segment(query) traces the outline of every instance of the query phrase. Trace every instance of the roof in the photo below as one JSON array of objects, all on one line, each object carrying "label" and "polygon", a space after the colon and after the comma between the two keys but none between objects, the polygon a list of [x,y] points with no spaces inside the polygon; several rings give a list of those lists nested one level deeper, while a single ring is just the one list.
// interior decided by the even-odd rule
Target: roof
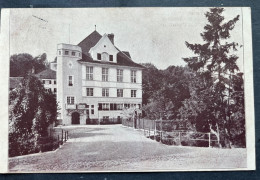
[{"label": "roof", "polygon": [[57,57],[55,57],[53,62],[50,63],[57,63]]},{"label": "roof", "polygon": [[98,42],[102,37],[96,30],[94,31],[88,36],[78,44],[79,48],[80,46],[82,50],[82,54],[83,53],[86,55],[88,55],[88,53],[90,49],[91,48],[97,44]]},{"label": "roof", "polygon": [[13,89],[19,87],[20,84],[22,83],[23,77],[10,77],[9,80],[9,89]]},{"label": "roof", "polygon": [[56,79],[56,71],[49,69],[47,69],[40,72],[41,73],[36,74],[36,78],[37,77],[41,79]]},{"label": "roof", "polygon": [[89,52],[90,48],[94,47],[99,41],[102,37],[96,30],[93,32],[78,44],[82,49],[82,59],[77,61],[80,62],[85,62],[101,64],[106,64],[122,66],[128,66],[133,67],[144,68],[143,66],[132,61],[130,54],[128,51],[123,51],[119,50],[115,45],[115,48],[119,51],[117,54],[117,63],[115,63],[104,61],[94,61],[90,55]]},{"label": "roof", "polygon": [[129,57],[127,57],[124,53],[120,52],[117,55],[117,63],[113,63],[108,61],[94,61],[91,57],[84,55],[83,55],[81,60],[78,60],[78,62],[86,62],[100,64],[106,64],[118,66],[127,66],[140,68],[144,68],[143,66],[134,62],[130,60],[129,61]]},{"label": "roof", "polygon": [[130,58],[131,58],[130,53],[127,51],[121,51]]}]

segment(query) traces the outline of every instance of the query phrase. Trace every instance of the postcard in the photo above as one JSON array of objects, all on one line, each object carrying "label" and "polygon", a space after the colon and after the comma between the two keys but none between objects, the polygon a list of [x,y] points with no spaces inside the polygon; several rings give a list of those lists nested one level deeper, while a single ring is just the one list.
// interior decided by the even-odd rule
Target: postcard
[{"label": "postcard", "polygon": [[47,173],[80,172],[149,172],[172,171],[206,171],[255,170],[255,145],[253,71],[251,11],[249,7],[219,7],[159,8],[36,8],[18,9],[2,9],[1,14],[1,85],[1,138],[0,173]]}]

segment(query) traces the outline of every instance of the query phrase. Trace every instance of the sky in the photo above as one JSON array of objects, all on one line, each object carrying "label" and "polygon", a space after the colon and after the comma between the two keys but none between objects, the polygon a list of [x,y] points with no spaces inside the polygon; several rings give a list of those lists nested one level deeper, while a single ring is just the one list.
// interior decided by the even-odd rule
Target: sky
[{"label": "sky", "polygon": [[[182,58],[186,57],[190,57],[194,55],[185,45],[185,41],[192,43],[203,43],[200,33],[202,33],[203,29],[207,22],[205,14],[210,8],[88,8],[66,9],[41,9],[30,8],[26,9],[12,9],[10,19],[10,32],[11,36],[10,47],[10,54],[27,53],[36,56],[46,52],[48,61],[53,61],[56,55],[57,44],[62,43],[68,43],[76,45],[82,40],[95,30],[95,24],[98,32],[102,35],[106,33],[114,33],[115,37],[115,45],[122,51],[129,51],[133,60],[137,63],[152,63],[160,69],[164,69],[171,65],[186,65]],[[234,41],[242,45],[242,20],[240,18],[231,34],[230,41]],[[224,15],[227,21],[233,18],[237,15],[241,15],[241,8],[225,8]],[[239,48],[235,53],[239,56],[238,65],[243,72],[243,48]]]}]

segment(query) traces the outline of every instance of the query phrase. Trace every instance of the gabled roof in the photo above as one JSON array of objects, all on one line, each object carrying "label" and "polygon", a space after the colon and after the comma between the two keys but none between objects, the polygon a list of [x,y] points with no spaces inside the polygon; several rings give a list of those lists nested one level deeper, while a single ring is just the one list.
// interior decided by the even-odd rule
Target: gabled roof
[{"label": "gabled roof", "polygon": [[102,37],[96,30],[94,31],[88,36],[78,44],[79,48],[80,46],[82,50],[82,54],[83,53],[86,55],[88,55],[88,53],[90,49],[91,48],[97,44],[98,42]]},{"label": "gabled roof", "polygon": [[36,74],[36,78],[37,77],[41,79],[56,79],[56,71],[49,69],[47,69],[40,72],[41,73]]},{"label": "gabled roof", "polygon": [[130,58],[131,58],[130,53],[127,51],[121,51]]},{"label": "gabled roof", "polygon": [[13,89],[19,87],[20,84],[22,83],[23,77],[10,77],[9,80],[10,84],[9,82],[9,89]]},{"label": "gabled roof", "polygon": [[120,51],[117,55],[117,63],[115,63],[107,61],[95,61],[90,57],[83,54],[82,59],[77,61],[80,62],[86,62],[100,64],[107,64],[117,66],[127,66],[141,68],[145,68],[141,65],[136,63],[131,60],[129,60],[129,57],[123,53],[121,52]]},{"label": "gabled roof", "polygon": [[93,47],[99,42],[102,37],[97,31],[94,31],[77,45],[82,48],[82,59],[77,61],[80,62],[87,62],[101,64],[108,64],[112,65],[136,67],[140,68],[144,68],[143,66],[132,61],[130,54],[128,51],[122,51],[115,46],[114,47],[119,51],[117,54],[117,63],[115,63],[104,61],[99,61],[93,60],[89,53],[89,50]]}]

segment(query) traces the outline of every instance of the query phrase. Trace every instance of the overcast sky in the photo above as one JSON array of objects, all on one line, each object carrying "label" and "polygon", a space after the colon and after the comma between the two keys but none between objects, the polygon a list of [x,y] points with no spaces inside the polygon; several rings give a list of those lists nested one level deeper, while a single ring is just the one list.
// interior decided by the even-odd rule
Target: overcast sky
[{"label": "overcast sky", "polygon": [[[77,45],[78,43],[95,30],[95,24],[98,32],[102,35],[105,33],[114,33],[115,37],[115,44],[121,51],[129,51],[133,60],[137,63],[144,63],[151,62],[160,69],[164,69],[171,65],[186,65],[182,58],[192,56],[192,52],[185,46],[185,41],[192,43],[203,43],[199,33],[203,32],[203,28],[207,22],[204,14],[210,8],[103,8],[59,9],[32,9],[13,9],[11,12],[10,25],[11,41],[10,50],[11,54],[20,53],[28,53],[34,56],[44,53],[47,54],[48,61],[53,61],[56,55],[57,43],[69,43]],[[242,20],[240,18],[231,34],[233,40],[242,45]],[[241,8],[227,8],[223,14],[228,20],[233,18],[237,15],[241,15]],[[238,63],[241,70],[243,70],[242,65],[243,59],[243,47],[236,54],[240,57]],[[41,20],[33,16],[41,18]]]}]

